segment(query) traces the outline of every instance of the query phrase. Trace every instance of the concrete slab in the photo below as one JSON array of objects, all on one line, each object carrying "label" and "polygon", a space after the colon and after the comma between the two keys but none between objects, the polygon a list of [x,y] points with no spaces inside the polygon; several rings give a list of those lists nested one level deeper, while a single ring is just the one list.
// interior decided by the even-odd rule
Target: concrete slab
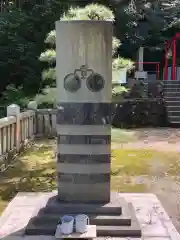
[{"label": "concrete slab", "polygon": [[[139,224],[135,215],[134,209],[131,203],[128,204],[124,199],[119,197],[118,193],[111,193],[110,198],[110,202],[106,203],[98,203],[94,204],[90,203],[65,203],[61,201],[58,201],[58,196],[49,199],[48,204],[37,213],[29,222],[26,228],[25,233],[27,235],[42,235],[42,234],[51,236],[55,234],[56,228],[60,220],[60,216],[66,214],[71,215],[75,215],[81,213],[87,214],[89,217],[91,225],[97,225],[97,236],[126,237],[141,237],[141,230]],[[95,215],[97,218],[92,217]]]},{"label": "concrete slab", "polygon": [[180,235],[172,223],[171,220],[160,202],[157,197],[153,194],[147,193],[148,194],[140,193],[120,193],[119,195],[120,197],[124,197],[127,201],[132,203],[134,207],[137,218],[139,221],[142,230],[143,240],[180,240]]},{"label": "concrete slab", "polygon": [[87,231],[84,233],[79,233],[73,232],[72,234],[66,235],[65,235],[61,233],[61,230],[58,226],[56,230],[55,237],[58,239],[69,238],[73,239],[71,238],[75,239],[73,238],[78,239],[78,238],[85,239],[91,239],[96,238],[97,234],[96,236],[96,225],[90,225],[87,227]]},{"label": "concrete slab", "polygon": [[[137,219],[138,219],[142,230],[142,238],[118,238],[114,237],[110,239],[113,240],[165,240],[180,240],[180,235],[175,228],[163,207],[157,197],[153,194],[146,194],[120,193],[119,196],[123,198],[130,203],[132,203],[134,207]],[[32,216],[34,216],[39,211],[42,206],[45,206],[50,196],[56,195],[56,191],[52,193],[20,193],[10,202],[8,206],[3,213],[0,219],[0,239],[7,240],[53,240],[56,238],[53,236],[24,236],[24,230]],[[104,238],[98,237],[99,240]]]}]

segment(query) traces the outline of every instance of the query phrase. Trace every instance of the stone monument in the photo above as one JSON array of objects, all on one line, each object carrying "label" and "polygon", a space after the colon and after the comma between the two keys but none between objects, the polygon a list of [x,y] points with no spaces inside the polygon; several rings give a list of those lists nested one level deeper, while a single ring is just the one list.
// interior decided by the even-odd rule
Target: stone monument
[{"label": "stone monument", "polygon": [[[90,225],[96,225],[97,233],[97,237],[141,237],[141,231],[132,204],[128,204],[124,199],[119,197],[119,193],[110,193],[111,127],[111,92],[112,70],[112,26],[111,22],[105,21],[58,21],[56,24],[56,50],[57,94],[57,146],[58,150],[57,159],[57,192],[31,194],[27,193],[21,197],[17,196],[17,200],[21,198],[23,202],[31,204],[27,219],[24,223],[23,230],[20,231],[21,236],[28,235],[32,235],[33,239],[38,236],[47,235],[54,236],[61,216],[65,214],[71,215],[83,214],[87,214],[90,220]],[[20,203],[17,203],[16,212],[18,208]]]},{"label": "stone monument", "polygon": [[[146,197],[141,194],[122,194],[110,192],[110,123],[111,113],[110,109],[111,93],[111,63],[112,27],[110,22],[102,21],[65,21],[56,23],[57,43],[56,47],[57,55],[57,77],[58,99],[57,112],[58,154],[57,160],[58,184],[58,191],[52,192],[26,193],[18,193],[14,199],[10,202],[0,219],[0,237],[4,239],[19,240],[29,239],[33,240],[42,239],[51,240],[56,238],[54,236],[61,217],[66,214],[73,216],[82,213],[88,215],[91,225],[95,225],[96,234],[87,236],[96,236],[100,239],[112,238],[115,239],[131,239],[131,237],[141,237],[141,232],[140,225],[137,219],[132,203],[138,208],[137,215],[143,228],[143,239],[155,240],[158,236],[170,239],[170,234],[172,235],[171,239],[179,239],[179,235],[174,230],[167,214],[160,210],[161,216],[157,219],[157,223],[152,225],[147,220],[147,215],[156,201],[151,193]],[[13,110],[17,106],[12,105],[8,110],[8,114],[16,115],[18,120],[19,109]]]},{"label": "stone monument", "polygon": [[30,220],[26,229],[26,234],[31,235],[54,235],[59,218],[64,214],[74,214],[83,213],[88,215],[90,219],[90,224],[97,225],[97,236],[128,237],[141,237],[141,231],[132,206],[128,204],[115,193],[110,192],[111,133],[111,105],[112,71],[112,23],[107,21],[60,21],[56,22],[56,67],[57,89],[57,178],[57,183],[58,191],[53,198],[49,196],[46,206],[40,210],[36,217]]},{"label": "stone monument", "polygon": [[112,23],[107,21],[58,21],[56,24],[56,35],[57,93],[57,109],[58,107],[57,120],[58,148],[57,170],[58,172],[58,199],[71,202],[109,202],[110,198],[110,171],[111,137],[111,114],[110,105],[111,101],[112,65]]}]

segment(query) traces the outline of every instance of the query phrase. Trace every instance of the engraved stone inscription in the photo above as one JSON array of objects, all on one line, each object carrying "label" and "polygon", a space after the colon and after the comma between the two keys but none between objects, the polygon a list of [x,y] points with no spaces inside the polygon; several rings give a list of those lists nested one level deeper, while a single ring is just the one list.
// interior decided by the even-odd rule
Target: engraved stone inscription
[{"label": "engraved stone inscription", "polygon": [[111,122],[111,104],[109,103],[62,103],[57,105],[58,110],[57,113],[57,124],[69,124],[88,125],[101,125],[110,124]]},{"label": "engraved stone inscription", "polygon": [[87,79],[87,86],[89,90],[93,92],[97,92],[101,91],[104,87],[105,82],[104,81],[103,77],[101,75],[97,74],[94,74],[90,75]]},{"label": "engraved stone inscription", "polygon": [[79,77],[77,75],[71,74],[69,74],[65,77],[64,82],[64,87],[67,91],[72,92],[76,92],[80,89],[81,85],[81,81]]},{"label": "engraved stone inscription", "polygon": [[91,69],[88,69],[86,65],[82,65],[79,69],[75,69],[74,73],[70,73],[64,77],[64,88],[69,92],[77,92],[81,87],[81,81],[86,80],[87,88],[92,92],[98,92],[102,90],[104,88],[105,82],[103,78],[100,74],[96,73]]}]

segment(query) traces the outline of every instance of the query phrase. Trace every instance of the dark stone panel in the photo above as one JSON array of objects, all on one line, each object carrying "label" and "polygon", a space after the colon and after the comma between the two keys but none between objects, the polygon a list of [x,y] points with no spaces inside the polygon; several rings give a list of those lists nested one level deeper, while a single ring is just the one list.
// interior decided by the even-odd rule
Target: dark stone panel
[{"label": "dark stone panel", "polygon": [[83,164],[87,164],[110,163],[111,159],[111,155],[109,154],[104,154],[92,155],[74,154],[60,154],[60,152],[57,156],[57,162],[60,163],[72,163]]},{"label": "dark stone panel", "polygon": [[74,174],[62,173],[58,173],[58,181],[60,182],[64,182],[78,184],[93,184],[98,183],[109,182],[110,180],[110,176],[109,172],[108,174]]},{"label": "dark stone panel", "polygon": [[57,105],[58,110],[57,111],[57,124],[62,125],[74,124],[81,125],[100,125],[111,124],[111,103],[62,103]]},{"label": "dark stone panel", "polygon": [[111,142],[111,135],[58,135],[58,139],[57,140],[58,144],[110,144]]},{"label": "dark stone panel", "polygon": [[68,191],[64,192],[63,193],[61,189],[58,189],[58,200],[61,202],[77,203],[81,203],[86,204],[84,203],[96,204],[101,203],[99,204],[104,204],[109,202],[110,201],[109,192],[108,185],[106,191],[102,191],[96,192],[96,190],[93,194],[92,190],[89,194],[87,192],[83,194],[84,193],[72,193]]}]

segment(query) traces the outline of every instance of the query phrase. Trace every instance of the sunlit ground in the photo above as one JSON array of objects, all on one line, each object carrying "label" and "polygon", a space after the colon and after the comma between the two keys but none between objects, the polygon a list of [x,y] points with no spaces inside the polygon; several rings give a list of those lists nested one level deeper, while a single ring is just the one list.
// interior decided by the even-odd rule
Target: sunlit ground
[{"label": "sunlit ground", "polygon": [[[127,192],[142,192],[151,191],[151,189],[159,184],[163,184],[161,180],[165,179],[170,182],[173,180],[179,181],[178,176],[180,169],[180,154],[175,152],[166,152],[143,149],[124,149],[119,148],[112,150],[111,181],[111,189],[116,191]],[[3,173],[1,173],[0,190],[0,212],[4,209],[10,200],[20,191],[50,191],[56,189],[56,172],[55,165],[56,167],[55,150],[55,141],[51,140],[37,141],[32,148],[28,150],[17,159],[15,165]],[[133,132],[127,132],[124,130],[112,130],[112,144],[123,143],[136,140]],[[160,186],[162,189],[164,186]]]}]

